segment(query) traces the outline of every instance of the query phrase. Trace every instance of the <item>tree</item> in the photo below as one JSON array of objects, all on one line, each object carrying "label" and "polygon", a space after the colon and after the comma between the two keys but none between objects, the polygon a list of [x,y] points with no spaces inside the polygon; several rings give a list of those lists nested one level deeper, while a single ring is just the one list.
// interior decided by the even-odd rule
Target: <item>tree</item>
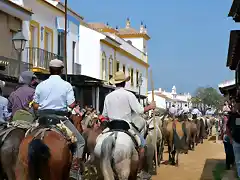
[{"label": "tree", "polygon": [[215,88],[211,87],[205,87],[207,88],[202,87],[198,87],[195,92],[195,96],[192,98],[198,99],[198,102],[201,102],[203,105],[205,110],[206,106],[208,106],[213,107],[218,109],[221,108],[222,105],[224,101],[224,97],[220,94],[218,92]]}]

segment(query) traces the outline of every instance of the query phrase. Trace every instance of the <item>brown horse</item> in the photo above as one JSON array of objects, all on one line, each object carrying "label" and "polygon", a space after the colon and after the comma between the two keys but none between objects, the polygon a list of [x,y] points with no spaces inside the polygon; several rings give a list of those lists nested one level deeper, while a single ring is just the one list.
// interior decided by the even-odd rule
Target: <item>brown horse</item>
[{"label": "brown horse", "polygon": [[[47,126],[42,127],[40,126],[32,131],[27,137],[23,139],[19,149],[18,159],[16,173],[16,178],[20,180],[36,180],[40,179],[45,180],[64,180],[68,179],[72,163],[72,153],[69,139],[64,136],[57,130],[53,127],[45,127]],[[79,120],[80,122],[81,117],[77,115],[72,116],[75,125]]]},{"label": "brown horse", "polygon": [[[167,144],[168,144],[169,162],[173,165],[178,165],[178,158],[179,154],[182,150],[187,151],[188,149],[186,142],[186,136],[184,132],[184,124],[176,119],[175,119],[172,121],[168,122],[166,129],[167,133],[166,134]],[[175,155],[176,157],[176,163],[175,160]]]},{"label": "brown horse", "polygon": [[19,147],[22,140],[24,139],[25,135],[27,129],[31,127],[31,123],[26,122],[22,121],[17,121],[9,124],[4,123],[0,125],[0,136],[1,140],[0,157],[0,180],[8,179],[9,180],[14,180],[16,179],[15,175],[15,171],[18,153]]}]

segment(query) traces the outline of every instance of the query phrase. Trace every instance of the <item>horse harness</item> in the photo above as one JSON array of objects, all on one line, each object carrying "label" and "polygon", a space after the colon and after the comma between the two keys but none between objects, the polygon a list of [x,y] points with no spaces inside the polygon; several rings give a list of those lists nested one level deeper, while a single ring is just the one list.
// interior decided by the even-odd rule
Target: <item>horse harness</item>
[{"label": "horse harness", "polygon": [[[137,151],[139,146],[137,141],[133,135],[134,134],[132,134],[128,131],[130,128],[128,124],[125,121],[115,120],[114,121],[108,122],[108,128],[103,131],[102,134],[108,133],[109,132],[113,132],[109,135],[111,136],[115,135],[115,141],[117,138],[118,132],[122,132],[128,135],[132,140],[135,145],[135,149],[136,147]],[[136,130],[138,130],[137,128]]]}]

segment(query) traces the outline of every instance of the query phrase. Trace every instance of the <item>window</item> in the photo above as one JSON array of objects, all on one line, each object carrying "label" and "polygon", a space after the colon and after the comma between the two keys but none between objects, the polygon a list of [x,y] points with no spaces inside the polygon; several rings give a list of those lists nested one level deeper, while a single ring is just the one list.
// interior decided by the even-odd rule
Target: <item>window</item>
[{"label": "window", "polygon": [[136,74],[136,85],[138,88],[139,84],[139,73],[137,69]]},{"label": "window", "polygon": [[72,43],[72,72],[74,75],[75,71],[75,64],[76,50],[76,43],[74,40]]},{"label": "window", "polygon": [[53,52],[53,30],[47,27],[44,27],[44,46],[45,50],[49,52]]},{"label": "window", "polygon": [[39,48],[40,42],[40,38],[39,40],[40,34],[40,27],[39,23],[33,20],[31,20],[30,23],[29,32],[30,30],[29,48],[30,46],[29,53],[29,63],[33,64],[34,68],[35,67],[39,65],[39,52],[32,48]]},{"label": "window", "polygon": [[101,68],[101,73],[102,71],[101,76],[101,78],[104,80],[106,80],[106,56],[105,52],[102,52]]},{"label": "window", "polygon": [[58,51],[58,56],[64,57],[64,34],[66,33],[62,32],[58,32],[58,49],[57,47]]},{"label": "window", "polygon": [[116,63],[116,71],[119,71],[120,67],[120,62],[118,60]]},{"label": "window", "polygon": [[122,70],[124,73],[125,75],[126,68],[127,67],[123,64]]},{"label": "window", "polygon": [[113,75],[113,61],[112,54],[109,58],[109,79],[111,79]]},{"label": "window", "polygon": [[131,81],[131,85],[134,85],[134,71],[132,67],[130,73]]}]

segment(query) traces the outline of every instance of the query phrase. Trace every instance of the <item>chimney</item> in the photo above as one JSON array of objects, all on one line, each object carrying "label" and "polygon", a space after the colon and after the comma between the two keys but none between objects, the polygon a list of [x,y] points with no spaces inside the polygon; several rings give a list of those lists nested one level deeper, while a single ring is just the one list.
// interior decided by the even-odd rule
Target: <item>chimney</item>
[{"label": "chimney", "polygon": [[145,23],[144,29],[144,33],[147,34],[147,27]]},{"label": "chimney", "polygon": [[144,33],[145,29],[144,31],[144,26],[142,20],[141,22],[140,29],[140,33]]},{"label": "chimney", "polygon": [[130,28],[130,19],[128,17],[126,23],[126,28]]}]

